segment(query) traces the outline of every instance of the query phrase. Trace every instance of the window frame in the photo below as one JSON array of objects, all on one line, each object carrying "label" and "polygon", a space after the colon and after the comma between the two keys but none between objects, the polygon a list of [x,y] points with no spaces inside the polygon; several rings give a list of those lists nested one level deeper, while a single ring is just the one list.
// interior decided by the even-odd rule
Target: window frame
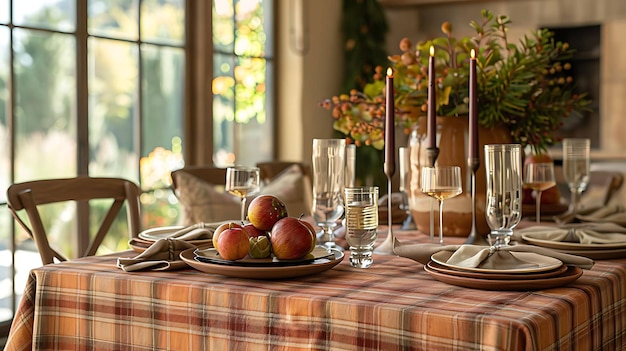
[{"label": "window frame", "polygon": [[[184,75],[185,83],[183,127],[184,148],[183,155],[186,165],[212,164],[213,145],[205,141],[213,139],[212,115],[212,92],[211,88],[213,56],[212,43],[212,2],[189,0],[185,0],[185,40],[183,46],[185,57],[185,68]],[[76,41],[76,112],[78,116],[88,116],[89,109],[88,72],[88,21],[87,0],[76,0],[76,27],[74,32],[62,32],[72,34]],[[77,175],[87,175],[89,170],[89,147],[89,134],[87,118],[78,118],[76,135],[77,145]],[[9,159],[14,160],[16,155],[15,148],[15,102],[14,66],[10,63],[8,83],[7,127],[9,131]],[[10,250],[12,254],[10,270],[12,291],[10,305],[14,317],[18,305],[15,276],[15,252],[17,248],[14,234],[17,228],[15,221],[11,219],[9,231]],[[13,48],[14,44],[12,31],[21,26],[15,26],[11,20],[8,27],[11,32],[9,39],[9,62],[14,62]],[[13,318],[0,322],[0,340],[9,333]],[[139,124],[135,130],[135,141],[141,144],[141,121],[135,121]],[[15,168],[12,160],[9,172],[9,183],[15,183]],[[88,218],[87,212],[79,212],[78,218]],[[141,94],[138,94],[138,108],[141,108]],[[19,0],[11,0],[9,4],[9,11],[12,12],[13,1]],[[90,223],[79,223],[79,228],[84,228]],[[46,32],[58,32],[57,30],[37,29]],[[140,159],[144,150],[138,147]],[[135,179],[140,179],[139,168]],[[86,206],[78,211],[89,211]],[[141,92],[141,78],[139,77],[139,89]],[[0,206],[6,207],[6,202],[1,202]]]}]

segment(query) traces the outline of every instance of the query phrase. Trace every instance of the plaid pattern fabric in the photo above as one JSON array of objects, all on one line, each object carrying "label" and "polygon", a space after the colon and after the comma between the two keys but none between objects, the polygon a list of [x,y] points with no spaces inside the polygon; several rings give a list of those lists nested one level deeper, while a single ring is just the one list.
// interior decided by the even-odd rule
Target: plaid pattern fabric
[{"label": "plaid pattern fabric", "polygon": [[[5,350],[90,349],[117,350],[499,350],[626,350],[626,259],[600,261],[570,286],[531,292],[508,292],[468,289],[439,282],[424,271],[422,265],[405,258],[375,255],[375,263],[368,269],[351,268],[347,258],[335,268],[321,274],[287,280],[267,281],[230,278],[189,269],[180,271],[126,273],[115,267],[116,256],[92,257],[42,267],[32,271]],[[427,241],[422,234],[398,232],[400,240]],[[449,243],[462,243],[460,238],[448,238]]]}]

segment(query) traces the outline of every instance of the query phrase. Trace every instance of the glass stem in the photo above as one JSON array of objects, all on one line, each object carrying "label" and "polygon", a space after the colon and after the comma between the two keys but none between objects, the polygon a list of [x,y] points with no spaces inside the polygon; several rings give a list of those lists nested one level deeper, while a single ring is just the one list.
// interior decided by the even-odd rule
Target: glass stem
[{"label": "glass stem", "polygon": [[246,198],[244,195],[241,199],[241,222],[243,223],[245,220],[245,208]]},{"label": "glass stem", "polygon": [[442,222],[443,216],[443,200],[439,200],[439,240],[441,245],[443,245],[443,220]]},{"label": "glass stem", "polygon": [[325,246],[329,247],[334,246],[334,240],[333,233],[330,225],[325,225],[323,226],[322,227],[322,233],[321,240],[324,246]]},{"label": "glass stem", "polygon": [[579,189],[575,189],[571,190],[571,195],[570,212],[574,213],[574,212],[578,211],[578,207],[579,203],[580,193],[578,190]]},{"label": "glass stem", "polygon": [[542,191],[538,190],[540,191],[537,191],[536,200],[536,223],[540,223],[540,208]]}]

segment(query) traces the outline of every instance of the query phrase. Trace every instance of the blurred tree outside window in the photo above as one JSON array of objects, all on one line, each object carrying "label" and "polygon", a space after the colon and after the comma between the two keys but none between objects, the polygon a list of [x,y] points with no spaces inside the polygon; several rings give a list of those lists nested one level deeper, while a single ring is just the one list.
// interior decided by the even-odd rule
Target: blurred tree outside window
[{"label": "blurred tree outside window", "polygon": [[[212,7],[213,77],[191,77],[187,65],[189,58],[188,7],[197,0],[0,0],[0,189],[0,259],[0,335],[11,320],[30,269],[41,265],[34,244],[14,222],[6,207],[6,189],[11,183],[55,177],[71,177],[79,175],[123,177],[141,185],[142,227],[175,225],[179,217],[178,201],[171,190],[170,172],[185,165],[183,155],[185,148],[203,147],[196,145],[186,145],[185,124],[188,120],[188,80],[212,79],[213,105],[214,138],[207,137],[215,165],[251,164],[272,159],[274,133],[272,95],[273,85],[273,0],[213,0]],[[68,205],[49,205],[43,219],[54,241],[72,249],[67,235],[77,228],[75,208]],[[127,249],[126,219],[123,212],[111,232],[120,234],[107,237],[100,254]],[[90,203],[90,224],[104,216],[103,204]],[[10,243],[14,236],[17,245],[14,255]]]},{"label": "blurred tree outside window", "polygon": [[[174,224],[178,217],[177,201],[170,189],[170,171],[183,166],[185,80],[186,38],[185,27],[186,15],[185,0],[39,0],[35,1],[1,0],[0,5],[0,144],[0,202],[2,210],[0,214],[0,330],[12,317],[30,269],[41,265],[35,246],[22,229],[15,226],[16,251],[12,260],[11,245],[13,219],[6,208],[6,189],[11,183],[48,178],[73,177],[80,174],[126,178],[142,185],[142,227]],[[71,204],[46,205],[43,219],[51,237],[66,253],[73,247],[68,239],[71,232],[77,230],[75,207]],[[128,249],[126,219],[123,211],[103,244],[102,253]],[[102,203],[94,202],[90,204],[90,224],[105,215]]]}]

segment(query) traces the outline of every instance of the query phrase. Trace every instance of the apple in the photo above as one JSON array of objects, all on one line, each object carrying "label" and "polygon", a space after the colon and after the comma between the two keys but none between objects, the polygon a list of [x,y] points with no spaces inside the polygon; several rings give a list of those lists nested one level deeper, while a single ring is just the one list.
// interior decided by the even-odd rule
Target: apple
[{"label": "apple", "polygon": [[261,230],[257,228],[251,223],[247,223],[242,226],[242,227],[247,233],[249,237],[257,237],[264,236],[269,238],[269,235],[267,231]]},{"label": "apple", "polygon": [[301,219],[293,217],[286,217],[277,221],[271,229],[270,238],[273,254],[279,259],[297,259],[303,257],[311,252],[314,248],[316,240],[315,232],[311,230],[311,226]]},{"label": "apple", "polygon": [[248,219],[251,224],[258,229],[266,231],[271,230],[275,223],[277,223],[279,220],[288,216],[286,205],[278,197],[271,195],[262,195],[253,199],[250,203],[248,209]]},{"label": "apple", "polygon": [[302,222],[304,224],[309,228],[312,234],[313,240],[309,254],[314,249],[317,244],[317,232],[312,224],[308,222],[301,219],[301,216],[300,219]]},{"label": "apple", "polygon": [[248,255],[250,245],[249,242],[249,237],[246,231],[239,227],[232,227],[224,230],[220,233],[217,242],[217,246],[215,247],[221,257],[226,260],[236,260],[244,258]]},{"label": "apple", "polygon": [[226,229],[235,228],[239,228],[243,227],[239,224],[234,222],[228,222],[220,225],[216,228],[212,235],[212,243],[214,248],[217,248],[217,244],[218,238],[222,232],[226,230]]}]

